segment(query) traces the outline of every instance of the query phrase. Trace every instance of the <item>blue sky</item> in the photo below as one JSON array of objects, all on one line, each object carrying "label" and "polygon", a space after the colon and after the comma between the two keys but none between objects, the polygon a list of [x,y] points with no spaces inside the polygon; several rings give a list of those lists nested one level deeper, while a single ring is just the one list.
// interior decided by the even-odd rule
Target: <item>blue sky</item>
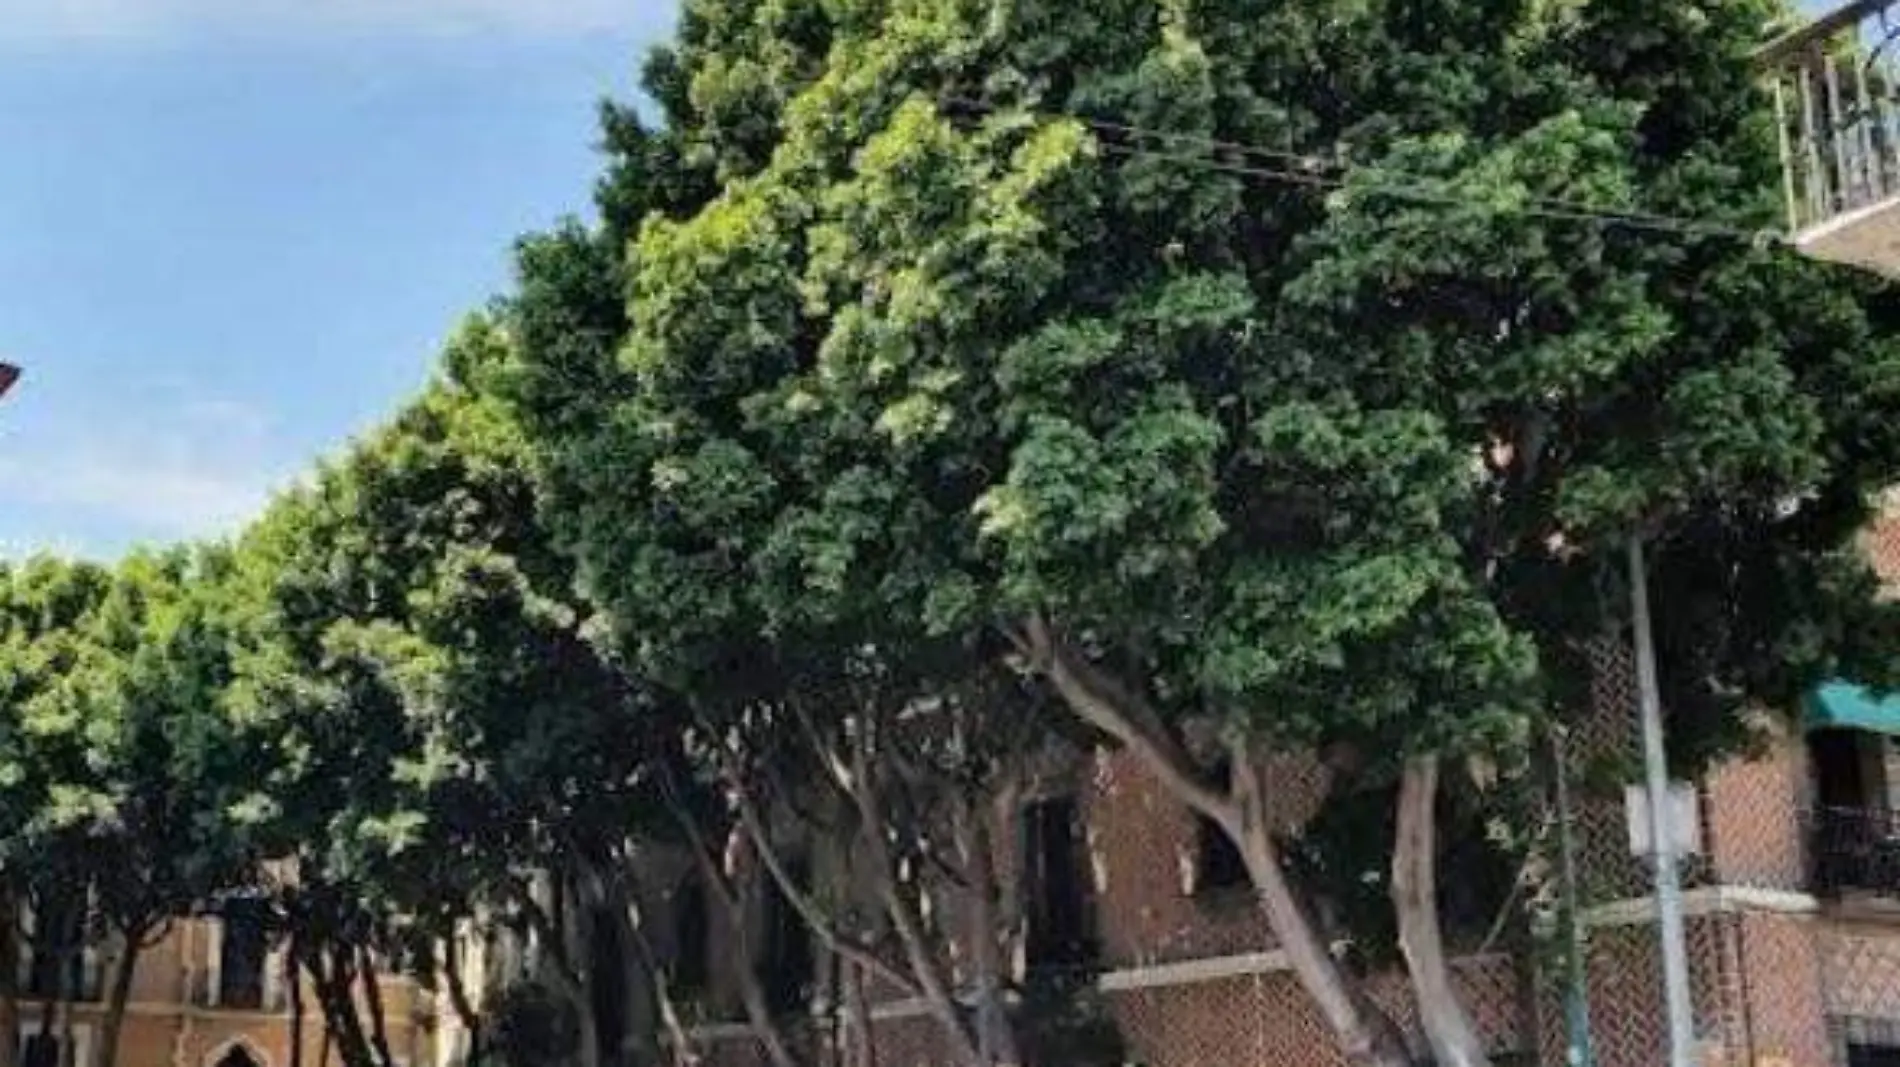
[{"label": "blue sky", "polygon": [[131,544],[234,531],[278,487],[390,412],[425,379],[441,339],[460,316],[506,284],[511,238],[589,206],[597,99],[629,96],[641,54],[671,28],[670,0],[0,0],[0,357],[25,365],[28,375],[0,408],[0,557],[45,549],[110,556]]}]

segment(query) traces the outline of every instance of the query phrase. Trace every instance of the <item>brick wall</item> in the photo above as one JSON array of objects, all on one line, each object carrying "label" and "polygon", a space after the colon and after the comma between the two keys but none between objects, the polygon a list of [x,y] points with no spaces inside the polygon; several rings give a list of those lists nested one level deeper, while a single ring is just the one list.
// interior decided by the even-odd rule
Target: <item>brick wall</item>
[{"label": "brick wall", "polygon": [[[1757,756],[1716,767],[1697,785],[1703,849],[1684,874],[1695,904],[1688,932],[1697,1027],[1708,1067],[1773,1064],[1791,1067],[1834,1067],[1845,1023],[1890,1020],[1900,1035],[1900,922],[1848,926],[1800,907],[1807,881],[1802,811],[1811,788],[1805,743],[1796,730],[1764,721],[1765,743]],[[1210,901],[1193,895],[1197,821],[1126,754],[1092,755],[1078,793],[1086,819],[1113,1014],[1129,1044],[1131,1061],[1151,1067],[1254,1067],[1341,1062],[1324,1027],[1292,976],[1264,965],[1274,939],[1245,898]],[[1661,971],[1648,869],[1629,850],[1623,785],[1633,780],[1638,756],[1632,657],[1626,643],[1607,639],[1595,647],[1591,712],[1572,735],[1576,828],[1585,904],[1609,909],[1592,921],[1586,969],[1600,1067],[1651,1067],[1662,1059]],[[1493,1052],[1524,1052],[1523,1063],[1561,1064],[1564,1027],[1557,976],[1503,957],[1461,962],[1457,977]],[[1290,757],[1272,773],[1283,826],[1299,826],[1325,792],[1318,766]],[[880,1028],[880,1064],[898,1067],[932,1064],[930,1022],[909,1018]],[[1900,515],[1875,523],[1862,542],[1890,588],[1900,592]],[[1372,996],[1409,1032],[1417,1029],[1401,976],[1387,974],[1371,981]],[[1900,769],[1900,753],[1888,748],[1889,770]],[[1885,776],[1899,790],[1900,773]]]},{"label": "brick wall", "polygon": [[[1193,892],[1199,833],[1195,817],[1129,755],[1104,751],[1091,755],[1076,783],[1086,834],[1109,992],[1107,1004],[1128,1046],[1129,1061],[1149,1067],[1268,1067],[1272,1065],[1344,1065],[1328,1031],[1294,978],[1267,955],[1276,943],[1247,892],[1207,897]],[[1455,976],[1491,1048],[1501,1053],[1532,1045],[1530,1028],[1520,1025],[1527,994],[1513,959],[1495,956],[1460,962]],[[1274,818],[1284,828],[1295,828],[1311,816],[1324,792],[1324,778],[1316,761],[1301,756],[1274,760],[1269,779],[1277,784]],[[936,1067],[939,1036],[932,1020],[913,1015],[879,1022],[875,1030],[878,1067]],[[1369,991],[1380,1006],[1416,1039],[1416,1015],[1401,975],[1375,977]],[[761,1062],[755,1043],[741,1029],[710,1045],[709,1067],[753,1067]],[[1014,859],[1000,866],[1006,880]]]}]

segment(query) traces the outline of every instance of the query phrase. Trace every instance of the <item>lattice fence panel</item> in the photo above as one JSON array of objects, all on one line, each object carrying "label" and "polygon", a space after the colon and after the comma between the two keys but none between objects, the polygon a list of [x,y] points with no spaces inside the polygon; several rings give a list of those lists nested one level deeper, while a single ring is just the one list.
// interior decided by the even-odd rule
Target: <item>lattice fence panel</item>
[{"label": "lattice fence panel", "polygon": [[1574,818],[1581,891],[1587,904],[1614,901],[1641,895],[1649,883],[1648,871],[1630,854],[1623,788],[1629,769],[1640,765],[1634,714],[1636,695],[1634,662],[1626,642],[1606,637],[1590,646],[1591,686],[1589,713],[1575,724],[1568,754],[1575,788]]},{"label": "lattice fence panel", "polygon": [[1900,518],[1882,515],[1861,535],[1861,546],[1872,566],[1881,579],[1884,591],[1889,597],[1900,593]]},{"label": "lattice fence panel", "polygon": [[1821,967],[1825,980],[1827,1010],[1832,1015],[1847,1018],[1870,1019],[1900,1019],[1900,931],[1879,931],[1825,930],[1819,934]]},{"label": "lattice fence panel", "polygon": [[1747,1000],[1750,1050],[1758,1062],[1831,1065],[1835,1053],[1825,1008],[1823,974],[1817,952],[1816,924],[1805,917],[1761,914],[1738,917],[1737,934]]},{"label": "lattice fence panel", "polygon": [[1760,758],[1729,763],[1712,772],[1705,787],[1708,830],[1705,841],[1721,885],[1797,891],[1807,889],[1807,863],[1802,821],[1796,806],[1804,792],[1803,751],[1799,742],[1782,735],[1778,729],[1769,728],[1771,740]]}]

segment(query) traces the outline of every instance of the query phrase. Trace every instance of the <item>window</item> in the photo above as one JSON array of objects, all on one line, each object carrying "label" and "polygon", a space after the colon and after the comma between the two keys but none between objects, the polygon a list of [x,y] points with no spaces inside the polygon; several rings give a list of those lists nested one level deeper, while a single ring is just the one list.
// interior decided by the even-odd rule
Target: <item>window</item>
[{"label": "window", "polygon": [[80,1000],[97,999],[97,989],[88,965],[92,951],[86,940],[84,908],[75,901],[49,902],[44,914],[32,914],[24,992],[34,998],[74,997]]},{"label": "window", "polygon": [[[1196,814],[1196,857],[1194,891],[1196,895],[1229,893],[1247,888],[1252,884],[1240,849],[1215,820]],[[1215,769],[1215,780],[1223,791],[1230,787],[1231,767],[1224,761]]]},{"label": "window", "polygon": [[1831,1030],[1840,1042],[1839,1048],[1843,1054],[1837,1061],[1848,1067],[1900,1067],[1900,1025],[1886,1018],[1859,1016],[1832,1016],[1829,1021]]},{"label": "window", "polygon": [[[62,1049],[60,1035],[40,1032],[36,1024],[33,1032],[20,1032],[16,1047],[19,1051],[19,1067],[60,1067]],[[91,1029],[86,1024],[72,1026],[71,1032],[73,1048],[69,1062],[82,1065],[90,1062],[91,1042]]]},{"label": "window", "polygon": [[219,1006],[244,1010],[257,1010],[264,1007],[264,982],[269,948],[265,904],[262,900],[239,898],[226,901],[219,910],[222,933],[219,947],[217,1001]]},{"label": "window", "polygon": [[[809,929],[785,896],[776,877],[767,877],[763,912],[764,950],[760,958],[759,978],[764,985],[769,1007],[774,1013],[783,1014],[803,1009],[810,1003],[815,972],[815,958]],[[808,868],[801,860],[789,860],[786,870],[795,885],[809,885]]]},{"label": "window", "polygon": [[706,889],[696,881],[687,881],[677,889],[674,900],[674,928],[675,946],[669,978],[674,996],[690,996],[703,993],[708,985],[708,961],[710,954],[710,928]]},{"label": "window", "polygon": [[1846,729],[1823,729],[1809,732],[1808,743],[1814,778],[1816,805],[1823,810],[1863,810],[1885,806],[1885,739],[1876,735]]},{"label": "window", "polygon": [[1807,737],[1814,789],[1810,850],[1815,890],[1825,893],[1864,891],[1893,894],[1900,891],[1900,829],[1887,805],[1886,738],[1854,730],[1823,729],[1811,731]]},{"label": "window", "polygon": [[1086,966],[1096,961],[1098,954],[1092,880],[1079,807],[1072,797],[1056,797],[1028,804],[1023,813],[1024,870],[1023,895],[1026,925],[1024,942],[1025,962],[1030,970]]},{"label": "window", "polygon": [[22,1046],[21,1061],[22,1067],[59,1067],[60,1058],[59,1053],[60,1042],[56,1036],[45,1034],[35,1034],[25,1038]]}]

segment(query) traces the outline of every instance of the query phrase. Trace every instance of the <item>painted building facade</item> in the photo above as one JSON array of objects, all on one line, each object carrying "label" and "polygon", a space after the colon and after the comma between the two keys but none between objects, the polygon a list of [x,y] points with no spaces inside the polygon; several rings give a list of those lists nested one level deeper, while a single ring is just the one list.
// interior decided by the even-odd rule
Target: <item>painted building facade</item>
[{"label": "painted building facade", "polygon": [[[117,1067],[288,1067],[295,1030],[282,949],[268,940],[261,923],[237,907],[220,916],[180,920],[138,959],[120,1037]],[[85,1067],[100,1032],[105,967],[99,950],[89,950],[63,974],[55,961],[27,950],[19,961],[20,1067],[52,1067],[61,1061],[60,1040],[70,1033],[74,1065]],[[433,1063],[433,1002],[406,979],[387,977],[380,979],[393,1053],[401,1067]],[[306,990],[302,1063],[310,1067],[338,1067],[340,1060],[327,1046],[314,996]],[[55,991],[76,989],[79,995],[69,1008],[71,1018],[46,1027],[45,1002]],[[22,923],[32,941],[37,917],[28,914]]]}]

